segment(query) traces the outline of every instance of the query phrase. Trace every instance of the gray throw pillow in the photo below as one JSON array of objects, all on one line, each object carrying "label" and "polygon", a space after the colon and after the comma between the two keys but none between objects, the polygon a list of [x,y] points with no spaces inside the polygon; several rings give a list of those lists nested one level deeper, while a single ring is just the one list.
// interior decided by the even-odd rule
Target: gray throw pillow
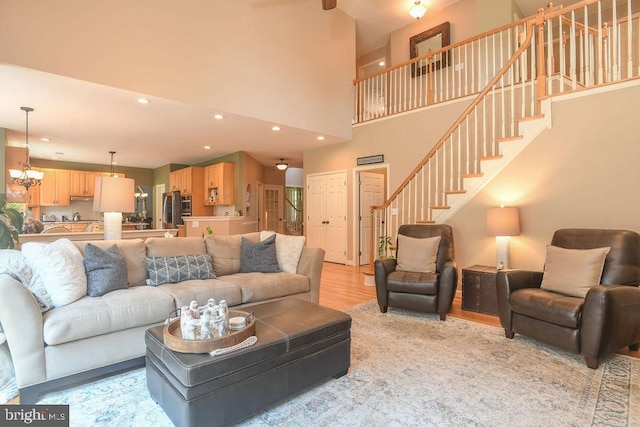
[{"label": "gray throw pillow", "polygon": [[88,242],[85,247],[84,256],[84,264],[87,276],[87,295],[93,297],[97,297],[118,289],[126,289],[128,285],[127,268],[125,258],[119,251],[115,244],[104,250]]},{"label": "gray throw pillow", "polygon": [[149,278],[146,281],[147,285],[155,286],[170,283],[177,283],[188,280],[193,280],[216,279],[212,264],[211,256],[207,254],[198,254],[196,255],[185,255],[165,257],[146,257],[146,263]]},{"label": "gray throw pillow", "polygon": [[275,241],[277,236],[275,234],[258,243],[254,243],[243,237],[241,243],[241,252],[240,273],[246,273],[253,272],[272,273],[281,272],[278,263]]}]

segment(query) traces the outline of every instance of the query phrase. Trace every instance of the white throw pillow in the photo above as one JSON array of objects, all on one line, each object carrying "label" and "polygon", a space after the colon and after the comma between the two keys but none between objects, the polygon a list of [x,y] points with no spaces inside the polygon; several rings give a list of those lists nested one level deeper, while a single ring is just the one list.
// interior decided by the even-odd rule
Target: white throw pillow
[{"label": "white throw pillow", "polygon": [[415,238],[399,234],[398,235],[397,262],[396,270],[427,273],[436,272],[436,263],[439,245],[442,236],[426,238]]},{"label": "white throw pillow", "polygon": [[87,280],[82,255],[76,246],[69,239],[63,238],[50,243],[28,242],[22,245],[22,251],[35,276],[42,281],[50,297],[54,307],[64,306],[81,298],[87,294]]},{"label": "white throw pillow", "polygon": [[610,246],[592,249],[569,249],[547,245],[544,271],[541,288],[547,290],[581,298],[585,298],[590,288],[600,284],[606,256],[610,250]]},{"label": "white throw pillow", "polygon": [[36,299],[42,312],[44,312],[52,308],[53,304],[42,282],[36,278],[27,262],[26,258],[20,250],[4,249],[0,251],[0,273],[5,273],[10,275],[17,280],[24,286],[29,289]]},{"label": "white throw pillow", "polygon": [[280,270],[283,272],[296,273],[299,261],[305,242],[305,236],[294,236],[275,233],[272,231],[262,231],[260,234],[260,240],[262,241],[270,237],[271,235],[276,234],[276,239],[275,243],[276,247],[276,253]]}]

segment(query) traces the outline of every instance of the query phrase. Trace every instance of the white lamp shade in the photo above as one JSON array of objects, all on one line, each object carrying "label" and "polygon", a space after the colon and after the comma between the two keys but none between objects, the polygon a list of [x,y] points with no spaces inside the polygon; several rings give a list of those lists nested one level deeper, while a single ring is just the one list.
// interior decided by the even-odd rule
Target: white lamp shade
[{"label": "white lamp shade", "polygon": [[486,224],[487,228],[487,234],[490,236],[515,236],[520,234],[519,212],[517,207],[497,207],[495,208],[489,208],[487,212]]},{"label": "white lamp shade", "polygon": [[93,207],[93,211],[98,212],[132,212],[135,210],[134,205],[134,180],[129,178],[113,177],[97,177],[95,183],[95,189]]}]

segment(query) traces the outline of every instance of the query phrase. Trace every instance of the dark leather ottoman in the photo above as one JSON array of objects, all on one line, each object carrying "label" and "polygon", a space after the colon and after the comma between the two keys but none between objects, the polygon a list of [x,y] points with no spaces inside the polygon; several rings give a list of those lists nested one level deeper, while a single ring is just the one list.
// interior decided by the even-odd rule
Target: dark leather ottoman
[{"label": "dark leather ottoman", "polygon": [[255,312],[257,344],[225,355],[212,357],[208,354],[185,354],[172,351],[163,344],[162,326],[151,328],[146,333],[146,369],[148,389],[152,397],[163,409],[176,426],[208,426],[227,425],[243,419],[278,401],[330,377],[337,378],[347,373],[350,363],[350,336],[351,318],[348,314],[301,300],[286,299],[243,308]]}]

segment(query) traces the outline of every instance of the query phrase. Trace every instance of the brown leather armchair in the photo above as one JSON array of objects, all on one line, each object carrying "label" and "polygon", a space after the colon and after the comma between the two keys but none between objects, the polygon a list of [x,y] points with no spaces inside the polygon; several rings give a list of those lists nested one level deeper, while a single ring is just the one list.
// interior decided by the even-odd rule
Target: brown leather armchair
[{"label": "brown leather armchair", "polygon": [[589,368],[596,369],[599,365],[601,358],[611,352],[627,346],[634,352],[640,348],[640,290],[639,286],[640,264],[640,236],[636,232],[623,230],[577,229],[562,229],[555,232],[551,245],[568,249],[590,249],[602,247],[612,247],[606,257],[600,285],[590,288],[585,298],[573,297],[540,288],[544,272],[516,270],[499,271],[497,277],[497,296],[500,321],[507,338],[512,338],[517,333],[561,348],[577,354],[582,354]]},{"label": "brown leather armchair", "polygon": [[[397,233],[414,238],[425,238],[441,236],[436,261],[436,271],[431,273],[422,273],[397,270],[397,259],[379,259],[375,261],[374,268],[377,298],[381,313],[386,313],[389,306],[404,309],[423,312],[438,313],[441,320],[446,320],[446,313],[450,310],[457,286],[457,272],[454,260],[454,249],[452,228],[448,225],[438,225],[417,224],[415,225],[401,225]],[[396,244],[397,254],[402,252],[402,247]]]}]

